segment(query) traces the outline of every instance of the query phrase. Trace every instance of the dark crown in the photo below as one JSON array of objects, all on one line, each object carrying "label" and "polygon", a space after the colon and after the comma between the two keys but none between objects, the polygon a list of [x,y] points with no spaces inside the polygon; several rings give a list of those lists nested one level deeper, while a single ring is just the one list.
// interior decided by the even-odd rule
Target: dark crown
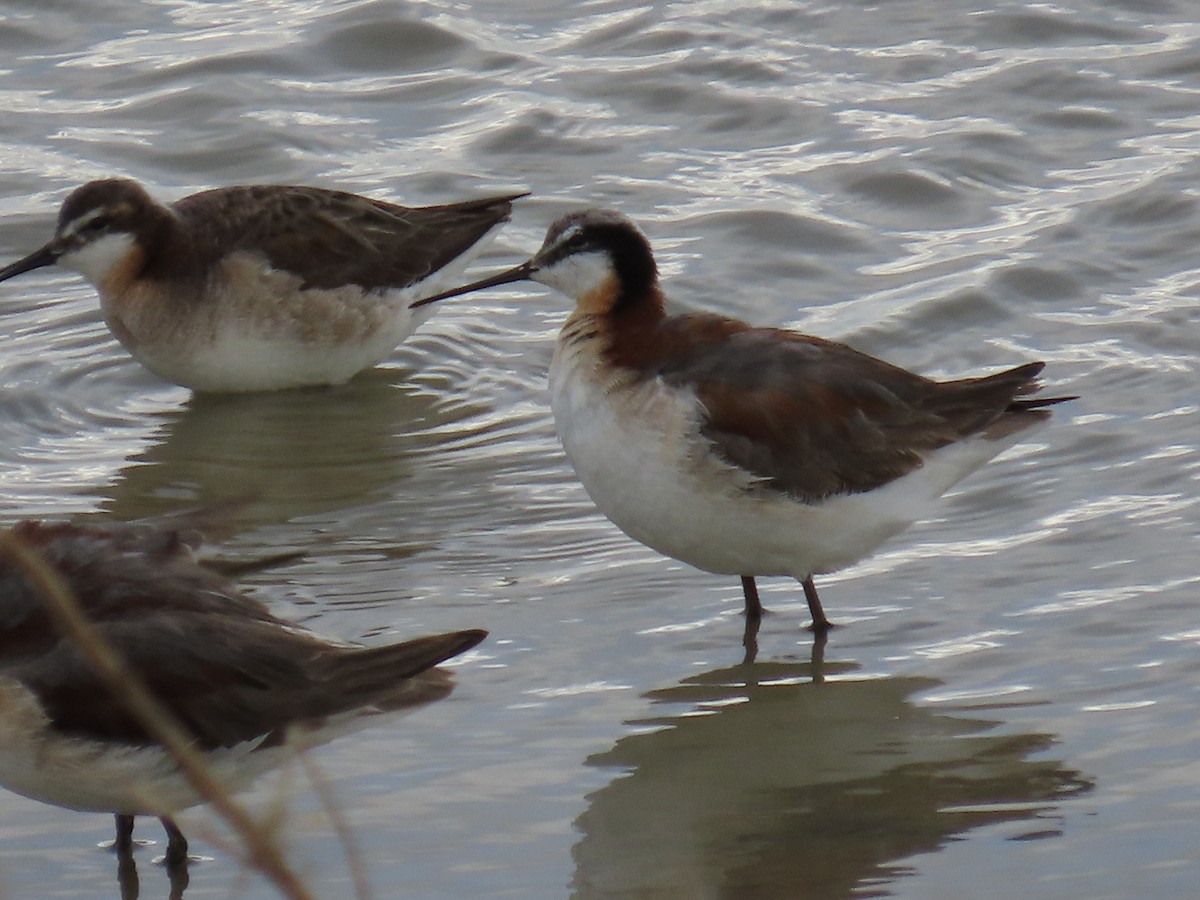
[{"label": "dark crown", "polygon": [[637,226],[626,216],[616,211],[600,209],[590,209],[568,215],[556,221],[548,231],[539,260],[542,265],[550,265],[572,255],[588,252],[604,252],[611,261],[624,293],[637,295],[657,283],[657,268],[649,241]]}]

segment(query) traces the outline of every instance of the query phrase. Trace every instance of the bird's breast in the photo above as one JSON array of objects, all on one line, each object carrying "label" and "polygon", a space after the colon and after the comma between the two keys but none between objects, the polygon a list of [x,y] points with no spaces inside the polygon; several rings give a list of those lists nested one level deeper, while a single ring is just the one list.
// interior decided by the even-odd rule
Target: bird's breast
[{"label": "bird's breast", "polygon": [[310,288],[294,273],[271,268],[257,254],[237,252],[201,272],[170,279],[137,278],[118,291],[100,290],[104,318],[114,335],[146,367],[164,378],[200,390],[255,390],[339,382],[380,361],[429,314],[408,310],[411,289],[373,293],[353,284],[332,288]]}]

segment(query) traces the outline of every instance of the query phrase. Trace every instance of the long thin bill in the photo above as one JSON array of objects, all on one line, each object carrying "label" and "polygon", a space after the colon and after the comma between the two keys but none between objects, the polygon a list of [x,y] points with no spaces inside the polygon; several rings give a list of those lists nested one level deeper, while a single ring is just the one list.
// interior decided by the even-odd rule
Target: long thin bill
[{"label": "long thin bill", "polygon": [[51,244],[47,244],[38,250],[0,270],[0,282],[32,270],[54,264],[58,257]]},{"label": "long thin bill", "polygon": [[530,279],[533,271],[532,259],[514,268],[461,287],[456,288],[421,299],[410,304],[410,308],[418,308],[438,301],[472,292],[486,288]]}]

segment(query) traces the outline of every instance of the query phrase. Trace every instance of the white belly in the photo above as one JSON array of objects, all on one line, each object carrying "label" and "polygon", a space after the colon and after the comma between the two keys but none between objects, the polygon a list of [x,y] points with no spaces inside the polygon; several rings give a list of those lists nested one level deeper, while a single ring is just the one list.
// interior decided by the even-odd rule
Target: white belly
[{"label": "white belly", "polygon": [[559,346],[550,373],[551,402],[561,443],[586,490],[602,512],[631,537],[664,554],[710,572],[734,575],[788,575],[799,578],[843,568],[871,553],[892,536],[929,514],[936,499],[957,481],[1017,440],[1020,434],[1003,441],[968,440],[930,454],[923,467],[879,489],[864,493],[838,495],[815,504],[804,503],[757,484],[752,476],[722,461],[699,431],[698,405],[692,393],[653,380],[639,385],[601,383],[591,355]]},{"label": "white belly", "polygon": [[[159,747],[132,747],[107,744],[94,740],[68,737],[49,729],[47,720],[35,698],[22,685],[10,678],[0,678],[0,786],[43,802],[77,810],[161,815],[187,808],[202,801]],[[256,741],[209,755],[214,774],[229,791],[239,791],[261,774],[281,764],[293,750],[283,746],[255,751]]]},{"label": "white belly", "polygon": [[[204,802],[179,771],[172,759],[158,746],[137,747],[66,735],[49,727],[49,720],[35,696],[16,679],[0,677],[0,786],[36,800],[75,810],[160,815],[169,814]],[[243,790],[257,778],[293,759],[298,751],[314,747],[385,716],[391,720],[413,708],[404,706],[383,713],[375,707],[357,708],[310,723],[297,723],[287,728],[286,739],[261,748],[265,735],[231,747],[205,751],[205,760],[216,780],[231,794]]]},{"label": "white belly", "polygon": [[301,280],[291,273],[264,268],[263,259],[247,253],[232,254],[199,297],[164,298],[159,284],[136,282],[115,298],[101,290],[102,311],[111,331],[140,363],[160,377],[201,392],[256,391],[341,383],[382,361],[434,311],[433,305],[411,310],[410,303],[457,284],[468,261],[496,233],[494,228],[467,252],[422,281],[402,289],[367,294],[355,284],[333,289],[303,290]]},{"label": "white belly", "polygon": [[351,303],[340,303],[335,291],[283,310],[249,310],[247,315],[224,316],[178,336],[178,340],[125,342],[132,355],[146,368],[165,379],[201,392],[234,392],[272,390],[312,385],[338,384],[381,362],[425,320],[431,307],[409,310],[408,304],[421,296],[409,290],[380,297],[355,297]]}]

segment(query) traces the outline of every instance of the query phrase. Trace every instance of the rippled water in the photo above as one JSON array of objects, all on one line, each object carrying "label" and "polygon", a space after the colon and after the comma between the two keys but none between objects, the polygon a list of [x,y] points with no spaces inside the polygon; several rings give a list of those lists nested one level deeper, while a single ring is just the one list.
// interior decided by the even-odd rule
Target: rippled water
[{"label": "rippled water", "polygon": [[[741,666],[739,585],[683,567],[630,542],[595,512],[561,455],[547,410],[544,378],[566,301],[541,289],[496,291],[447,305],[383,367],[338,390],[199,399],[140,370],[105,332],[90,287],[50,269],[0,285],[0,488],[5,517],[93,513],[128,518],[256,492],[262,500],[241,518],[235,550],[304,548],[306,560],[254,579],[273,607],[336,636],[371,639],[476,625],[493,637],[464,662],[450,700],[328,746],[314,756],[338,797],[379,897],[1187,897],[1200,879],[1197,567],[1197,347],[1200,24],[1184,2],[803,4],[717,0],[632,7],[624,3],[72,2],[10,3],[0,17],[0,260],[39,247],[67,190],[90,177],[130,174],[164,198],[242,181],[319,183],[419,204],[522,188],[533,191],[482,265],[512,264],[534,249],[554,216],[583,204],[621,207],[650,233],[675,302],[838,338],[921,372],[951,376],[1044,358],[1053,390],[1081,394],[1042,432],[965,482],[942,509],[860,566],[823,580],[825,606],[840,628],[815,664],[798,586],[769,581],[758,665]],[[0,892],[11,898],[118,896],[114,860],[94,848],[112,824],[5,794],[0,809]],[[348,868],[312,788],[295,772],[248,795],[257,810],[291,792],[291,855],[321,897],[349,896]],[[211,814],[196,810],[183,820],[211,862],[193,867],[186,897],[271,896],[271,890],[237,867]],[[142,896],[166,894],[166,875],[142,852]]]}]

